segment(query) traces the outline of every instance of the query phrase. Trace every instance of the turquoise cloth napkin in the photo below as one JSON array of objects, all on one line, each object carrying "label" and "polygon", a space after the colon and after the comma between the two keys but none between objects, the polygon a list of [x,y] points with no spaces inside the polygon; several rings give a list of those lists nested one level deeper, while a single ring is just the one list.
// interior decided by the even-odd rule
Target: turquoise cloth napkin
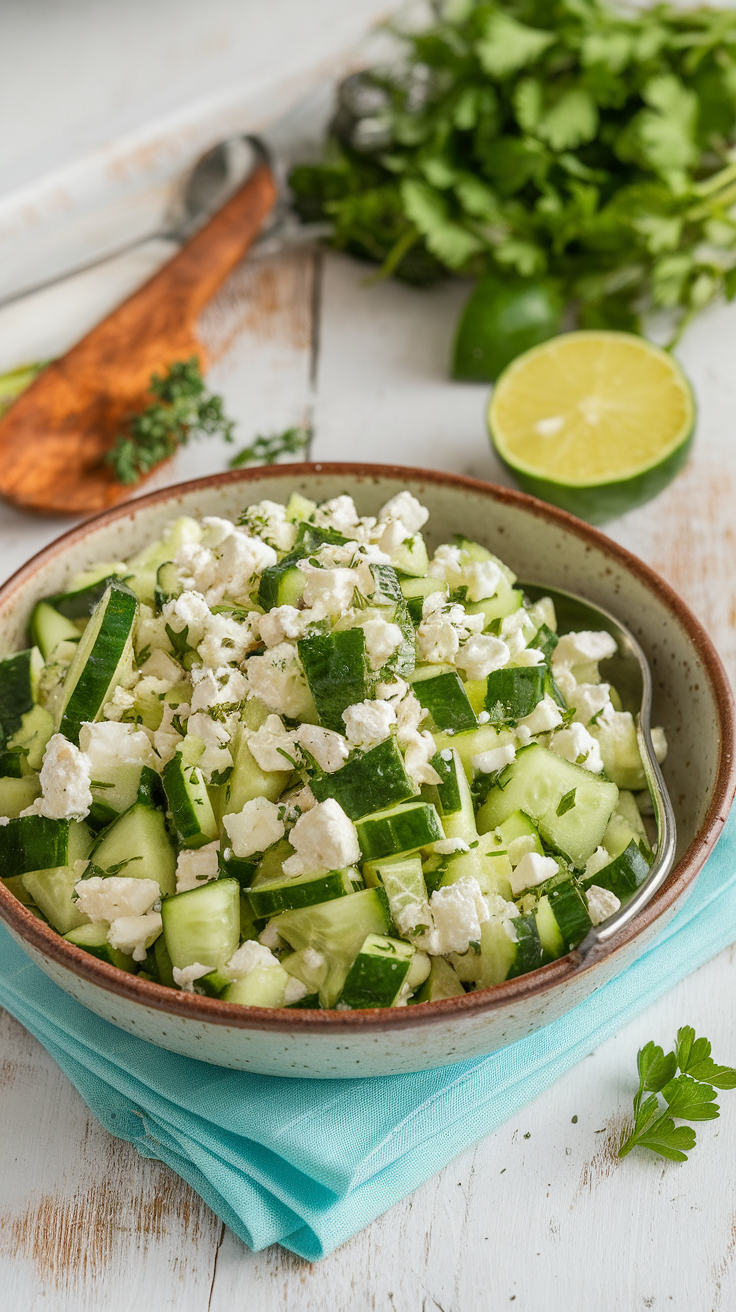
[{"label": "turquoise cloth napkin", "polygon": [[440,1169],[456,1155],[520,1109],[662,993],[736,939],[736,810],[683,909],[637,962],[557,1022],[495,1054],[426,1073],[362,1080],[324,1081],[282,1079],[231,1071],[172,1054],[109,1025],[70,998],[35,967],[4,929],[0,929],[0,1003],[44,1044],[103,1125],[113,1134],[133,1142],[142,1155],[164,1161],[187,1180],[224,1222],[255,1251],[277,1242],[310,1261],[326,1255]]}]

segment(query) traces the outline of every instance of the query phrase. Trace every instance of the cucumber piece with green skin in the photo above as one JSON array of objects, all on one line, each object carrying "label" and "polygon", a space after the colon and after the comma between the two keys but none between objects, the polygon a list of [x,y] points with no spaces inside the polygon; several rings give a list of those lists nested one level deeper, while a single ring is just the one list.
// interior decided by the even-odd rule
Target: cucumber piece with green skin
[{"label": "cucumber piece with green skin", "polygon": [[372,678],[363,629],[355,628],[298,640],[297,647],[299,656],[321,725],[341,733],[345,730],[342,714],[348,707],[367,699],[370,693]]},{"label": "cucumber piece with green skin", "polygon": [[511,920],[517,936],[512,959],[506,978],[511,979],[536,969],[544,963],[544,950],[541,943],[537,926],[536,917],[532,914],[528,914]]},{"label": "cucumber piece with green skin", "polygon": [[371,933],[365,939],[347,974],[339,1000],[343,1006],[363,1009],[393,1006],[399,996],[415,953],[415,948],[402,940]]},{"label": "cucumber piece with green skin", "polygon": [[458,674],[453,670],[437,671],[436,667],[424,666],[417,669],[409,676],[413,691],[422,706],[428,710],[435,727],[440,731],[451,729],[455,733],[468,731],[477,727],[477,719]]},{"label": "cucumber piece with green skin", "polygon": [[[277,801],[286,787],[292,772],[288,769],[281,771],[263,771],[255,760],[248,747],[248,728],[257,729],[260,725],[253,723],[239,728],[231,745],[231,751],[233,758],[233,769],[226,784],[222,811],[223,815],[239,813],[247,802],[262,796],[273,802]],[[261,724],[268,714],[266,710]]]},{"label": "cucumber piece with green skin", "polygon": [[77,745],[81,723],[95,720],[119,683],[124,682],[133,662],[132,633],[138,607],[135,595],[126,587],[114,581],[102,597],[83,634],[68,671],[59,721],[59,732]]},{"label": "cucumber piece with green skin", "polygon": [[25,753],[19,748],[12,748],[6,751],[0,751],[0,780],[7,778],[18,779],[28,776],[30,772]]},{"label": "cucumber piece with green skin", "polygon": [[523,811],[519,810],[511,814],[507,819],[497,826],[497,832],[504,847],[508,849],[508,845],[520,838],[527,838],[531,840],[531,844],[528,850],[535,852],[539,855],[544,855],[543,849],[537,828],[531,820]]},{"label": "cucumber piece with green skin", "polygon": [[248,975],[229,984],[221,996],[225,1002],[246,1006],[269,1008],[284,1007],[286,987],[290,978],[280,965],[266,967],[255,967]]},{"label": "cucumber piece with green skin", "polygon": [[72,863],[75,859],[82,859],[82,854],[72,856],[73,840],[71,835],[76,835],[78,822],[52,819],[37,814],[13,819],[2,829],[2,840],[0,844],[0,877],[6,878],[32,871],[43,870]]},{"label": "cucumber piece with green skin", "polygon": [[285,860],[294,855],[294,850],[288,840],[284,838],[275,843],[267,849],[259,860],[250,887],[256,888],[263,884],[269,884],[280,882],[283,878],[283,864]]},{"label": "cucumber piece with green skin", "polygon": [[21,725],[8,740],[6,745],[9,750],[21,749],[27,759],[29,767],[35,770],[40,770],[48,743],[54,731],[54,720],[49,711],[38,703],[22,715]]},{"label": "cucumber piece with green skin", "polygon": [[64,936],[67,941],[81,948],[89,954],[114,966],[128,973],[135,973],[137,968],[132,956],[112,947],[107,941],[108,924],[103,922],[92,924],[84,924],[67,932]]},{"label": "cucumber piece with green skin", "polygon": [[[522,810],[537,824],[542,839],[569,859],[576,868],[583,868],[588,859],[600,844],[617,802],[618,790],[616,786],[567,761],[538,744],[531,744],[518,752],[516,758],[502,773],[476,817],[479,832],[485,833],[506,821],[515,811]],[[559,815],[560,802],[574,793],[574,803]]]},{"label": "cucumber piece with green skin", "polygon": [[314,949],[301,949],[282,956],[281,964],[290,976],[300,980],[308,990],[308,996],[319,996],[319,990],[326,978],[328,970],[327,960],[319,953],[315,961]]},{"label": "cucumber piece with green skin", "polygon": [[[19,778],[6,776],[0,778],[0,815],[14,819],[19,818],[22,811],[26,810],[41,793],[40,782],[37,775],[33,774]],[[0,849],[4,843],[6,839],[0,838]]]},{"label": "cucumber piece with green skin", "polygon": [[459,838],[468,844],[474,842],[478,836],[475,820],[472,796],[459,754],[453,749],[444,749],[443,753],[437,753],[430,763],[441,777],[441,783],[436,786],[438,801],[437,805],[445,835],[449,838]]},{"label": "cucumber piece with green skin", "polygon": [[142,802],[136,802],[99,836],[91,852],[91,862],[108,874],[116,873],[124,877],[157,880],[163,896],[174,894],[176,886],[176,854],[168,834],[163,813]]},{"label": "cucumber piece with green skin", "polygon": [[[119,575],[106,572],[102,577],[76,590],[55,594],[43,600],[68,620],[88,620],[94,611],[107,590],[114,583],[119,582]],[[79,639],[79,629],[74,626],[74,635]]]},{"label": "cucumber piece with green skin", "polygon": [[391,562],[395,569],[402,574],[413,577],[426,577],[429,566],[429,560],[425,543],[421,533],[416,533],[398,546],[391,554]]},{"label": "cucumber piece with green skin", "polygon": [[266,611],[284,605],[298,606],[302,598],[306,584],[306,574],[298,568],[297,561],[304,558],[302,554],[297,555],[292,552],[274,565],[268,566],[262,571],[258,594],[258,604]]},{"label": "cucumber piece with green skin", "polygon": [[494,596],[480,601],[466,604],[466,610],[468,614],[483,614],[485,619],[484,629],[488,628],[494,621],[502,619],[520,609],[523,603],[523,592],[510,586],[506,581],[502,580]]},{"label": "cucumber piece with green skin", "polygon": [[163,933],[155,941],[152,949],[154,956],[159,982],[168,987],[175,987],[171,960],[166,945]]},{"label": "cucumber piece with green skin", "polygon": [[34,646],[0,660],[0,742],[4,746],[21,726],[24,715],[32,709],[37,700],[38,683],[44,662],[39,648]]},{"label": "cucumber piece with green skin", "polygon": [[592,885],[609,890],[623,903],[633,894],[649,873],[649,864],[635,841],[631,841],[624,851],[607,865],[588,878],[584,878],[583,883],[586,889]]},{"label": "cucumber piece with green skin", "polygon": [[530,667],[507,667],[494,671],[488,675],[486,682],[485,708],[489,715],[491,723],[517,722],[531,713],[544,696],[547,671],[543,665]]},{"label": "cucumber piece with green skin", "polygon": [[89,917],[79,909],[73,895],[77,883],[81,877],[82,867],[69,864],[25,873],[22,877],[23,885],[35,904],[41,911],[49,923],[62,935],[89,922]]},{"label": "cucumber piece with green skin", "polygon": [[168,525],[161,537],[130,558],[127,564],[126,581],[139,600],[151,606],[155,604],[155,588],[157,571],[161,565],[174,559],[182,546],[187,543],[200,541],[202,534],[201,525],[195,520],[187,516],[181,516]]},{"label": "cucumber piece with green skin", "polygon": [[90,790],[94,799],[90,812],[90,820],[98,828],[111,823],[138,800],[139,792],[144,767],[138,764],[122,763],[97,769],[95,776],[90,782]]},{"label": "cucumber piece with green skin", "polygon": [[503,578],[512,586],[516,581],[516,576],[509,566],[487,548],[476,541],[469,539],[461,534],[453,534],[453,541],[462,551],[466,552],[469,560],[479,562],[492,561],[498,568]]},{"label": "cucumber piece with green skin", "polygon": [[400,580],[401,590],[406,602],[408,613],[415,627],[421,623],[423,610],[423,604],[426,597],[438,592],[449,595],[449,586],[446,581],[429,577],[407,577]]},{"label": "cucumber piece with green skin", "polygon": [[383,668],[401,677],[409,677],[416,663],[415,630],[396,570],[390,565],[372,563],[370,568],[374,581],[375,587],[370,599],[371,605],[386,611],[383,617],[389,622],[395,623],[402,631],[403,639]]},{"label": "cucumber piece with green skin", "polygon": [[465,990],[456,972],[448,961],[441,957],[436,957],[431,960],[430,974],[425,982],[409,1001],[409,1006],[464,995]]},{"label": "cucumber piece with green skin", "polygon": [[154,593],[154,607],[156,614],[160,614],[167,602],[179,597],[184,590],[178,568],[174,561],[167,561],[160,565],[156,573],[156,579]]},{"label": "cucumber piece with green skin", "polygon": [[428,892],[423,873],[421,858],[417,855],[384,858],[386,859],[364,863],[362,870],[366,885],[370,887],[382,886],[388,899],[391,915],[395,922],[400,912],[410,905],[422,904],[428,900]]},{"label": "cucumber piece with green skin", "polygon": [[350,967],[361,946],[368,934],[389,934],[392,928],[387,898],[383,888],[374,887],[306,909],[285,912],[274,919],[272,925],[281,938],[297,951],[312,948],[324,955],[327,965],[325,977],[319,988],[320,1006],[329,1008],[335,1005]]},{"label": "cucumber piece with green skin", "polygon": [[445,836],[436,808],[430,803],[418,801],[406,803],[369,815],[355,823],[361,851],[365,860],[374,861],[384,857],[417,850],[441,839]]},{"label": "cucumber piece with green skin", "polygon": [[0,881],[16,899],[24,905],[31,907],[35,906],[33,899],[26,889],[22,881],[24,877],[20,874]]},{"label": "cucumber piece with green skin", "polygon": [[30,631],[33,642],[39,649],[45,661],[49,659],[61,641],[79,642],[80,632],[76,625],[47,601],[38,601],[32,613],[30,623]]},{"label": "cucumber piece with green skin", "polygon": [[198,888],[166,898],[162,904],[163,935],[172,966],[181,969],[197,962],[215,969],[223,966],[238,948],[240,934],[240,888],[236,880],[221,879],[212,881]]},{"label": "cucumber piece with green skin", "polygon": [[319,997],[318,993],[313,993],[305,996],[295,1002],[286,1004],[287,1009],[319,1009]]},{"label": "cucumber piece with green skin", "polygon": [[298,493],[292,492],[286,507],[286,519],[295,522],[308,521],[317,509],[317,503]]},{"label": "cucumber piece with green skin", "polygon": [[544,657],[546,662],[549,662],[559,641],[558,635],[545,623],[543,623],[532,641],[528,644],[529,648],[540,650]]},{"label": "cucumber piece with green skin", "polygon": [[592,924],[584,897],[574,880],[568,879],[549,889],[545,895],[548,900],[551,913],[557,925],[562,942],[564,951],[568,952],[582,941]]},{"label": "cucumber piece with green skin", "polygon": [[234,856],[230,848],[221,845],[218,857],[218,863],[219,877],[236,879],[242,889],[246,890],[250,889],[259,864],[258,860],[251,858],[239,858]]},{"label": "cucumber piece with green skin", "polygon": [[281,881],[270,884],[262,884],[250,889],[247,895],[254,915],[257,919],[266,919],[288,910],[306,907],[351,894],[355,891],[355,872],[351,867],[346,869],[318,872],[291,878],[284,877]]},{"label": "cucumber piece with green skin", "polygon": [[433,736],[438,751],[449,749],[457,752],[462,762],[464,771],[469,782],[472,783],[475,774],[471,758],[513,740],[512,732],[491,724],[484,724],[471,731],[454,734],[434,732]]},{"label": "cucumber piece with green skin", "polygon": [[565,953],[565,943],[547,894],[543,894],[540,898],[534,910],[537,920],[537,928],[542,946],[547,956],[551,959],[557,959]]},{"label": "cucumber piece with green skin", "polygon": [[364,753],[355,756],[335,772],[313,779],[310,786],[319,803],[333,797],[351,819],[356,820],[371,812],[403,802],[416,795],[416,789],[405,768],[404,761],[395,738],[391,736]]},{"label": "cucumber piece with green skin", "polygon": [[218,836],[218,829],[203,774],[198,767],[185,761],[182,751],[178,750],[165,766],[162,773],[162,781],[169,809],[180,846],[190,849],[195,849],[215,840]]}]

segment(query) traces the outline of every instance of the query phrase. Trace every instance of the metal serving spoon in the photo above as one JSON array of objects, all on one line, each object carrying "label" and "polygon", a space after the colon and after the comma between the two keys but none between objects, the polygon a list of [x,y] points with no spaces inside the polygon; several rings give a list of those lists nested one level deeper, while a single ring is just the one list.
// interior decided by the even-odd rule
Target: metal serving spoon
[{"label": "metal serving spoon", "polygon": [[647,876],[631,898],[605,921],[591,929],[571,955],[581,965],[594,962],[607,943],[633,920],[665,882],[674,864],[676,844],[676,824],[671,800],[656,757],[651,737],[652,681],[649,666],[641,647],[629,630],[607,611],[574,594],[542,585],[522,583],[519,587],[534,600],[546,595],[551,598],[555,606],[560,632],[596,629],[608,631],[617,643],[618,654],[606,660],[606,677],[617,689],[624,709],[634,716],[643,769],[652,802],[657,831],[656,857]]}]

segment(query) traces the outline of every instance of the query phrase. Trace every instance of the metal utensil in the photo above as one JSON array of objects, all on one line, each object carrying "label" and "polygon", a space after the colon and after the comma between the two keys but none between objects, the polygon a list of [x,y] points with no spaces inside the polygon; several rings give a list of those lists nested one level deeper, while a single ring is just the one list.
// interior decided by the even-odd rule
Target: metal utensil
[{"label": "metal utensil", "polygon": [[554,601],[559,629],[562,633],[588,629],[606,630],[616,640],[618,653],[604,662],[606,679],[616,687],[624,710],[630,711],[634,718],[644,774],[652,802],[657,831],[656,854],[648,875],[630,899],[606,920],[591,930],[571,955],[582,965],[589,965],[595,960],[603,946],[631,922],[665,882],[674,864],[676,845],[676,825],[672,803],[654,749],[651,736],[652,680],[648,662],[638,642],[627,628],[606,610],[574,594],[542,585],[522,583],[523,590],[533,601],[545,595]]}]

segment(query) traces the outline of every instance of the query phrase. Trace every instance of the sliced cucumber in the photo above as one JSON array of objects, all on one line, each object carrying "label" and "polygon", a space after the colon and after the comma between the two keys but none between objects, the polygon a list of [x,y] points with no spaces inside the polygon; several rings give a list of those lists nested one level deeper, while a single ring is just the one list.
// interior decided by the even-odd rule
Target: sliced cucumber
[{"label": "sliced cucumber", "polygon": [[400,583],[401,591],[406,601],[408,613],[414,625],[418,626],[422,619],[423,604],[425,597],[441,591],[446,597],[449,593],[449,586],[444,580],[427,577],[404,577]]},{"label": "sliced cucumber", "polygon": [[383,618],[398,625],[403,635],[403,640],[394,652],[384,668],[402,677],[408,677],[416,664],[415,631],[397,573],[393,566],[382,564],[371,564],[370,568],[373,576],[375,587],[371,599],[371,606],[381,609]]},{"label": "sliced cucumber", "polygon": [[370,934],[365,939],[347,974],[339,1000],[342,1005],[353,1008],[392,1007],[398,998],[416,949],[405,941],[382,935]]},{"label": "sliced cucumber", "polygon": [[400,912],[410,905],[422,904],[428,900],[428,892],[423,873],[421,859],[417,854],[408,856],[390,857],[381,860],[365,863],[362,868],[366,884],[371,887],[382,886],[386,892],[392,917],[395,921]]},{"label": "sliced cucumber", "polygon": [[124,682],[133,664],[132,632],[137,612],[137,600],[128,588],[114,581],[102,597],[84,632],[68,671],[61,708],[59,731],[77,745],[81,723],[95,720],[119,683]]},{"label": "sliced cucumber", "polygon": [[289,980],[289,976],[280,965],[265,967],[255,967],[247,976],[232,983],[223,992],[222,997],[225,1002],[248,1006],[271,1008],[283,1007],[285,999],[285,990]]},{"label": "sliced cucumber", "polygon": [[462,682],[456,672],[451,669],[438,671],[436,666],[419,666],[410,677],[412,688],[421,705],[429,711],[434,726],[439,732],[450,729],[455,733],[468,731],[477,728],[477,719]]},{"label": "sliced cucumber", "polygon": [[[232,771],[225,787],[222,802],[222,815],[239,813],[246,803],[257,797],[264,797],[273,802],[277,801],[288,784],[292,772],[287,769],[283,771],[263,771],[253,757],[248,747],[248,728],[256,729],[260,726],[254,723],[239,728],[230,747],[234,762]],[[264,709],[263,720],[268,715],[268,711]]]},{"label": "sliced cucumber", "polygon": [[[109,587],[121,577],[105,566],[103,574],[93,579],[76,589],[48,597],[44,600],[67,620],[88,620]],[[79,629],[74,625],[75,637],[79,637]]]},{"label": "sliced cucumber", "polygon": [[335,1006],[350,966],[368,934],[389,934],[392,927],[388,904],[384,890],[376,887],[368,889],[312,907],[283,913],[272,922],[277,933],[296,950],[312,948],[324,955],[328,965],[326,976],[319,989],[320,1002],[323,1007]]},{"label": "sliced cucumber", "polygon": [[312,873],[289,879],[285,877],[280,881],[269,884],[262,883],[250,889],[247,895],[254,915],[257,919],[267,919],[284,911],[312,906],[339,897],[344,897],[356,891],[355,872],[351,867],[346,869]]},{"label": "sliced cucumber", "polygon": [[427,979],[418,991],[409,1001],[409,1005],[440,1000],[464,995],[465,990],[456,972],[450,963],[441,957],[436,957],[431,960],[430,972]]},{"label": "sliced cucumber", "polygon": [[186,762],[182,750],[177,750],[162,771],[162,781],[177,837],[181,846],[188,848],[197,848],[205,845],[218,837],[218,829],[203,774],[197,766]]},{"label": "sliced cucumber", "polygon": [[584,884],[587,888],[592,884],[610,890],[623,903],[633,894],[649,873],[649,865],[636,842],[632,840],[623,852],[607,865],[588,878],[584,879]]},{"label": "sliced cucumber", "polygon": [[165,899],[162,904],[163,933],[167,951],[173,966],[182,969],[198,962],[216,969],[225,965],[238,947],[240,935],[240,888],[236,880],[220,879]]},{"label": "sliced cucumber", "polygon": [[71,864],[45,869],[39,869],[23,875],[22,880],[24,887],[50,924],[61,934],[65,934],[89,922],[88,916],[79,909],[73,896],[76,884],[80,878],[80,869]]},{"label": "sliced cucumber", "polygon": [[95,776],[90,783],[90,788],[94,800],[90,812],[90,820],[99,827],[112,823],[120,815],[134,804],[138,798],[144,766],[137,764],[124,763],[95,768]]},{"label": "sliced cucumber", "polygon": [[139,600],[151,606],[155,605],[155,592],[157,571],[161,565],[174,559],[181,547],[187,543],[200,541],[202,533],[201,527],[197,521],[187,516],[181,516],[169,525],[160,538],[131,557],[127,565],[126,581]]},{"label": "sliced cucumber", "polygon": [[11,749],[20,748],[25,755],[30,768],[40,770],[47,745],[54,731],[54,720],[49,711],[37,703],[24,713],[20,726],[8,741],[7,747]]},{"label": "sliced cucumber", "polygon": [[35,606],[30,619],[30,632],[33,641],[39,649],[45,661],[51,657],[59,643],[66,640],[75,642],[79,641],[80,633],[76,625],[47,601],[40,601]]},{"label": "sliced cucumber", "polygon": [[491,723],[517,722],[531,713],[544,696],[545,691],[546,667],[542,666],[530,667],[507,667],[494,671],[488,675],[486,683],[485,708],[490,717]]},{"label": "sliced cucumber", "polygon": [[425,543],[421,534],[417,533],[399,545],[391,554],[391,562],[395,569],[404,575],[415,577],[423,577],[427,575],[429,560]]},{"label": "sliced cucumber", "polygon": [[403,758],[394,737],[389,737],[366,752],[355,756],[337,771],[312,780],[310,788],[320,803],[330,797],[336,799],[349,817],[354,820],[378,809],[384,809],[404,801],[415,795],[416,790],[406,771]]},{"label": "sliced cucumber", "polygon": [[160,565],[156,573],[156,579],[154,593],[155,613],[160,614],[167,602],[179,597],[184,590],[179,571],[174,561],[167,561]]},{"label": "sliced cucumber", "polygon": [[367,816],[356,823],[359,842],[364,859],[374,861],[387,856],[413,851],[439,840],[445,836],[436,808],[432,804],[419,801],[400,805]]},{"label": "sliced cucumber", "polygon": [[109,927],[105,922],[93,924],[83,924],[78,927],[67,932],[64,936],[67,940],[99,959],[105,961],[128,973],[135,973],[137,966],[132,957],[118,949],[113,948],[107,941],[107,934]]},{"label": "sliced cucumber", "polygon": [[544,894],[540,898],[534,910],[537,920],[537,928],[542,946],[547,956],[551,959],[557,959],[565,953],[565,943],[557,919],[550,903],[548,895]]},{"label": "sliced cucumber", "polygon": [[592,925],[585,900],[575,881],[568,879],[550,888],[546,894],[551,913],[557,925],[565,953],[580,943]]},{"label": "sliced cucumber", "polygon": [[21,726],[24,715],[32,709],[37,699],[38,684],[43,665],[43,658],[38,648],[34,646],[0,660],[0,742],[4,745]]},{"label": "sliced cucumber", "polygon": [[[52,819],[38,815],[32,815],[10,820],[2,830],[2,838],[0,842],[0,877],[6,878],[32,871],[43,870],[68,864],[83,857],[81,853],[71,855],[72,845],[71,835],[76,835],[79,822]],[[86,834],[86,828],[82,823],[81,827]]]},{"label": "sliced cucumber", "polygon": [[506,978],[513,978],[539,968],[544,962],[544,950],[541,943],[537,927],[536,917],[532,914],[528,914],[511,920],[517,936],[512,959]]},{"label": "sliced cucumber", "polygon": [[8,778],[17,780],[29,776],[29,769],[26,754],[19,748],[11,748],[10,750],[0,751],[0,780]]},{"label": "sliced cucumber", "polygon": [[292,492],[286,507],[286,518],[293,522],[308,521],[317,509],[317,503],[296,492]]},{"label": "sliced cucumber", "polygon": [[137,802],[100,835],[92,850],[91,862],[108,874],[116,873],[125,877],[157,880],[163,895],[174,894],[176,885],[176,854],[167,832],[163,813],[152,808],[144,802]]},{"label": "sliced cucumber", "polygon": [[[33,774],[21,778],[11,777],[0,777],[0,815],[14,819],[20,817],[21,812],[27,809],[41,793],[40,782],[37,775]],[[0,836],[0,852],[5,842],[5,837]]]},{"label": "sliced cucumber", "polygon": [[511,587],[506,581],[502,579],[493,597],[480,601],[467,604],[466,609],[469,614],[483,614],[485,619],[484,629],[487,629],[495,621],[502,619],[520,609],[523,603],[523,594],[521,590]]},{"label": "sliced cucumber", "polygon": [[372,679],[364,633],[360,627],[299,640],[297,647],[308,685],[314,701],[320,724],[341,733],[346,729],[341,713],[349,707],[366,699],[369,695]]},{"label": "sliced cucumber", "polygon": [[439,813],[441,817],[443,829],[447,838],[459,838],[470,845],[478,837],[470,788],[458,752],[451,749],[444,749],[442,753],[437,753],[432,760],[432,766],[441,777],[441,783],[436,786]]},{"label": "sliced cucumber", "polygon": [[510,731],[501,729],[491,724],[484,724],[471,731],[456,734],[438,733],[433,734],[438,751],[449,749],[458,752],[468,781],[472,782],[474,775],[472,757],[480,754],[513,740]]},{"label": "sliced cucumber", "polygon": [[303,558],[302,554],[296,555],[292,553],[276,564],[265,568],[262,573],[258,594],[258,604],[266,611],[285,605],[298,606],[302,598],[306,584],[306,574],[297,567],[297,560]]}]

